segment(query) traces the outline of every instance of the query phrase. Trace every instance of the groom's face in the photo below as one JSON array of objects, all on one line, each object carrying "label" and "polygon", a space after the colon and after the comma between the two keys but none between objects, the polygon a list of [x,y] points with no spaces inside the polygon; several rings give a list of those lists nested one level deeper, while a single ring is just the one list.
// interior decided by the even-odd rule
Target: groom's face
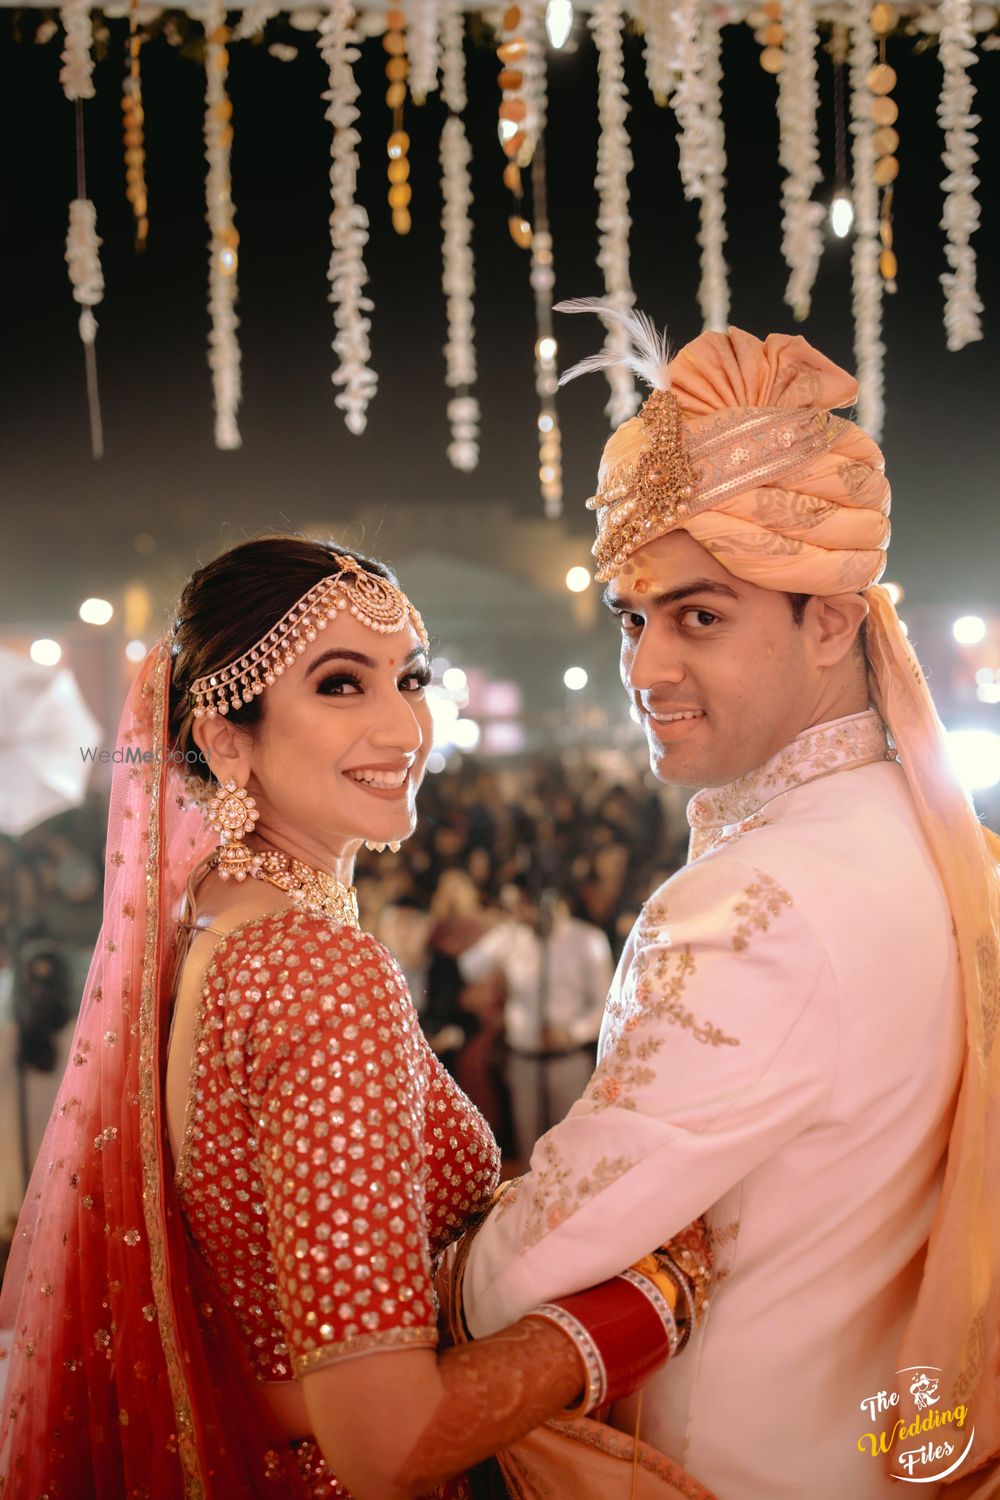
[{"label": "groom's face", "polygon": [[605,602],[621,623],[621,678],[645,728],[653,773],[664,782],[692,788],[721,786],[761,765],[812,722],[820,691],[820,678],[809,648],[809,633],[796,624],[787,594],[738,581],[685,531],[677,531],[656,539],[634,553],[607,587]]}]

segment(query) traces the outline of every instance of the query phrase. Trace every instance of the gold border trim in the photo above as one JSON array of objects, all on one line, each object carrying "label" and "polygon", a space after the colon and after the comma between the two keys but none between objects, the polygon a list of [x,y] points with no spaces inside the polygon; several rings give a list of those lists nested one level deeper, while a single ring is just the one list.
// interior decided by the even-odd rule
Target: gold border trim
[{"label": "gold border trim", "polygon": [[438,1343],[437,1325],[424,1326],[385,1330],[352,1337],[319,1347],[303,1355],[296,1356],[291,1359],[294,1378],[299,1379],[328,1364],[362,1354],[394,1346],[408,1346],[419,1345],[436,1348]]},{"label": "gold border trim", "polygon": [[191,1396],[177,1342],[169,1284],[163,1211],[162,1162],[159,1146],[163,1127],[158,1072],[158,1042],[157,993],[160,962],[160,925],[161,883],[159,870],[167,763],[163,753],[163,724],[170,651],[161,643],[154,674],[152,725],[154,761],[158,768],[153,784],[147,827],[145,941],[143,957],[139,1023],[140,1031],[139,1081],[140,1109],[139,1123],[144,1216],[150,1254],[150,1275],[159,1331],[176,1419],[178,1449],[185,1500],[204,1500],[206,1492],[196,1437]]}]

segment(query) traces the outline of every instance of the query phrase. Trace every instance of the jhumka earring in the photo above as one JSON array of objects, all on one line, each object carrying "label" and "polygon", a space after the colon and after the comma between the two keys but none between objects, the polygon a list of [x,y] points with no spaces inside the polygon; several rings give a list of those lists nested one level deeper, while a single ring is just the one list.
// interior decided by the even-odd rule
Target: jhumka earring
[{"label": "jhumka earring", "polygon": [[238,787],[231,777],[216,793],[208,808],[208,821],[211,828],[219,834],[219,844],[216,852],[220,877],[225,880],[231,877],[241,881],[254,872],[258,857],[242,842],[246,835],[252,833],[258,817],[255,801],[243,787]]},{"label": "jhumka earring", "polygon": [[365,840],[365,848],[372,852],[384,852],[387,847],[391,853],[398,853],[401,847],[400,841],[376,842]]}]

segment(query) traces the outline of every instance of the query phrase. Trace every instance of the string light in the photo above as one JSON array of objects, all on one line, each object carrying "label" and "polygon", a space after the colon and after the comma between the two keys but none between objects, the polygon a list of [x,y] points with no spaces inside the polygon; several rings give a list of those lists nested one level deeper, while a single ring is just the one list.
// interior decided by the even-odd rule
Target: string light
[{"label": "string light", "polygon": [[848,46],[848,33],[843,21],[834,23],[831,37],[830,50],[833,66],[834,138],[835,163],[834,168],[834,192],[829,211],[830,225],[835,236],[841,239],[847,238],[853,227],[855,215],[853,202],[848,187],[847,148],[847,114],[845,102],[845,80]]},{"label": "string light", "polygon": [[39,665],[48,666],[54,666],[61,660],[62,650],[57,641],[47,638],[41,638],[31,643],[29,654],[32,661]]},{"label": "string light", "polygon": [[94,596],[83,601],[79,607],[79,617],[83,622],[99,626],[109,623],[114,613],[114,606],[108,601]]},{"label": "string light", "polygon": [[548,41],[553,48],[558,50],[563,48],[572,32],[574,21],[574,8],[571,0],[548,0],[545,13],[545,24]]},{"label": "string light", "polygon": [[854,222],[854,210],[852,201],[846,193],[839,193],[833,198],[830,208],[830,221],[832,230],[837,237],[842,239],[847,237],[850,233]]},{"label": "string light", "polygon": [[957,619],[953,626],[953,635],[956,642],[962,645],[975,645],[981,643],[985,637],[987,628],[984,620],[980,616],[970,615]]}]

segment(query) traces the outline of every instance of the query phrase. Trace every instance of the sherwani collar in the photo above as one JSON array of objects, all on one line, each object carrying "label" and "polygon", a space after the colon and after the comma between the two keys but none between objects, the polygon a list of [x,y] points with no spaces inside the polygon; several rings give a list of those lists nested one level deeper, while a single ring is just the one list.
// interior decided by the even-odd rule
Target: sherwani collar
[{"label": "sherwani collar", "polygon": [[884,723],[876,711],[872,709],[810,727],[761,766],[726,785],[700,791],[688,802],[687,815],[691,830],[689,859],[693,860],[729,837],[734,827],[758,818],[767,804],[779,796],[818,778],[893,757]]}]

